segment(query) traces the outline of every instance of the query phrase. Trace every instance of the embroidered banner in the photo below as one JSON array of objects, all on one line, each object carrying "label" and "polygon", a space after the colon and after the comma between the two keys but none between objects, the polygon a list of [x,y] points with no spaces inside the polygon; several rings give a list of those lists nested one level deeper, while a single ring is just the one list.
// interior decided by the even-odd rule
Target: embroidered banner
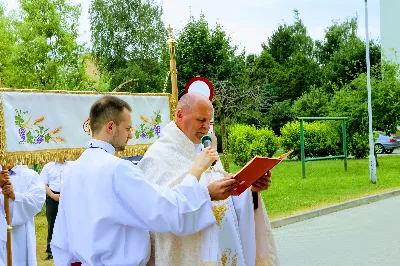
[{"label": "embroidered banner", "polygon": [[157,140],[161,133],[161,129],[173,119],[176,102],[170,94],[142,94],[120,93],[101,93],[93,92],[16,90],[8,89],[0,89],[0,129],[0,161],[14,164],[20,162],[27,164],[46,162],[51,160],[67,158],[71,160],[76,159],[81,153],[85,144],[91,139],[89,115],[90,108],[93,103],[104,95],[114,95],[128,102],[132,108],[132,127],[133,138],[129,141],[125,151],[118,155],[123,156],[133,156],[143,154],[149,146]]}]

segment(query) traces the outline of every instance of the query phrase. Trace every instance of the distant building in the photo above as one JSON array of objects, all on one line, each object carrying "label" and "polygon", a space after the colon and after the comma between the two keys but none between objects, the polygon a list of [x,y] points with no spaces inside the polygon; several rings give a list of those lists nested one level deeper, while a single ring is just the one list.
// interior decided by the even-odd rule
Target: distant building
[{"label": "distant building", "polygon": [[400,63],[400,36],[399,32],[400,20],[400,0],[380,0],[380,28],[382,53],[383,57],[391,61],[395,62]]}]

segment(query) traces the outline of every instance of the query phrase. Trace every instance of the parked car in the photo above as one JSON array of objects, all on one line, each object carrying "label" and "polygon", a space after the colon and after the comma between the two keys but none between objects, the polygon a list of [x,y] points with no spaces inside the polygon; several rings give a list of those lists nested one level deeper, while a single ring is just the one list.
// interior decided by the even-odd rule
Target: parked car
[{"label": "parked car", "polygon": [[385,153],[389,154],[393,152],[394,149],[396,149],[400,148],[400,137],[396,136],[388,136],[383,133],[384,132],[379,132],[378,138],[376,139],[375,143],[375,147],[378,154],[382,154]]}]

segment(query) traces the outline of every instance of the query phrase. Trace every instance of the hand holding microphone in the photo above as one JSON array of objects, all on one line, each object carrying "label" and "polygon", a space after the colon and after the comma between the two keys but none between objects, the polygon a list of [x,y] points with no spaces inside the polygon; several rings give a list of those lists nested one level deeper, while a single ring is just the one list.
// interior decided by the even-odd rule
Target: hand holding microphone
[{"label": "hand holding microphone", "polygon": [[191,174],[195,176],[199,180],[200,180],[201,174],[206,171],[207,171],[211,164],[216,162],[215,161],[219,159],[218,155],[214,149],[210,147],[207,147],[200,153],[195,162],[193,166],[189,171],[189,174]]},{"label": "hand holding microphone", "polygon": [[[204,148],[210,147],[211,146],[212,148],[213,144],[213,139],[211,135],[207,134],[203,136],[200,141],[201,143],[202,145],[203,143]],[[214,161],[211,166],[214,166],[215,165],[217,161]],[[218,155],[217,151],[216,154]],[[215,144],[214,146],[216,146]],[[216,150],[216,147],[215,148]]]}]

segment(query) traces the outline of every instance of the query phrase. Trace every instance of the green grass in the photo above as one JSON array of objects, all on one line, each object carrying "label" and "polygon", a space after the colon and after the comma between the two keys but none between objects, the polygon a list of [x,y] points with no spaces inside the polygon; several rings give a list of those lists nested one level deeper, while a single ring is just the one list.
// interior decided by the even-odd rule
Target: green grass
[{"label": "green grass", "polygon": [[47,243],[47,223],[46,216],[42,214],[38,214],[35,218],[36,239],[37,259],[37,265],[40,266],[53,266],[54,264],[53,260],[47,261],[45,259],[47,256],[46,252],[45,254]]},{"label": "green grass", "polygon": [[[301,173],[301,162],[297,161],[284,161],[277,165],[272,171],[272,184],[268,191],[262,193],[263,199],[271,219],[274,219],[299,213],[335,204],[357,198],[392,190],[400,187],[400,156],[386,156],[378,158],[380,166],[377,169],[377,184],[371,184],[369,177],[369,166],[368,159],[363,159],[359,160],[353,159],[348,160],[348,171],[344,172],[343,160],[333,160],[309,162],[306,163],[306,178],[303,179]],[[230,162],[231,172],[236,173],[240,168]]]}]

